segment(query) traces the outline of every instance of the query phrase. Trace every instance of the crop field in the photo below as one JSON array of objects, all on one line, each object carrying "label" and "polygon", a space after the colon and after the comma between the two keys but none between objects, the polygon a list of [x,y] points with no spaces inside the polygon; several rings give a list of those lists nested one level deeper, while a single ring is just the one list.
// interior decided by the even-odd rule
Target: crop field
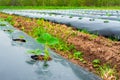
[{"label": "crop field", "polygon": [[0,72],[0,80],[120,80],[120,24],[120,10],[108,10],[98,9],[100,10],[94,9],[39,9],[41,10],[35,9],[0,9],[0,48],[1,48],[0,53],[8,53],[6,54],[1,54],[0,59],[1,57],[0,63],[6,63],[2,64]]}]

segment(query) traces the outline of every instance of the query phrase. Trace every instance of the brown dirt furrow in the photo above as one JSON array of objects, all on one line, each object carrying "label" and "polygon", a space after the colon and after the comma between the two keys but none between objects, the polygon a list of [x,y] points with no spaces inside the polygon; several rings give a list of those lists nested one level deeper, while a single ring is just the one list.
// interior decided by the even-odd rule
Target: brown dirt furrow
[{"label": "brown dirt furrow", "polygon": [[[109,46],[105,44],[104,45],[102,44],[106,41],[102,42],[104,40],[100,39],[102,40],[97,40],[97,39],[90,41],[91,40],[86,40],[83,36],[82,38],[80,34],[80,38],[79,36],[69,38],[68,41],[70,43],[75,45],[76,49],[83,52],[86,58],[86,60],[91,61],[95,59],[99,59],[103,62],[101,63],[109,63],[113,66],[114,66],[116,65],[119,70],[120,68],[120,64],[119,66],[120,62],[120,54],[119,56],[120,50],[120,46],[118,45],[114,45],[117,44],[115,43],[116,44],[112,43],[105,42],[107,43],[112,46]],[[118,44],[119,44],[119,42],[117,43]]]}]

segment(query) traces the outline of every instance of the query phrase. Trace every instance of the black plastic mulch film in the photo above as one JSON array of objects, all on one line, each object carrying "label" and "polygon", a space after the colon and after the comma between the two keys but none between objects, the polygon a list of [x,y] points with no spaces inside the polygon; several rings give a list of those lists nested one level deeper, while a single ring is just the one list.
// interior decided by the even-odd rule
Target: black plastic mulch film
[{"label": "black plastic mulch film", "polygon": [[[90,32],[91,33],[104,36],[109,38],[113,38],[119,40],[120,40],[120,21],[113,20],[109,20],[110,15],[113,15],[111,16],[118,18],[116,19],[120,19],[120,11],[114,11],[114,10],[110,12],[112,13],[110,14],[107,13],[111,11],[103,11],[100,13],[99,9],[98,11],[95,11],[91,14],[95,14],[91,16],[93,16],[93,17],[97,15],[104,15],[99,18],[102,18],[104,16],[108,15],[107,17],[108,19],[98,19],[98,17],[94,18],[90,18],[86,17],[83,16],[88,14],[89,17],[90,13],[91,12],[87,11],[88,10],[83,11],[84,13],[82,17],[75,16],[69,13],[71,12],[67,11],[65,12],[67,13],[62,13],[62,10],[60,15],[60,13],[59,9],[57,13],[57,11],[47,10],[49,11],[45,10],[46,11],[39,10],[41,11],[37,10],[39,11],[35,10],[37,11],[33,10],[34,11],[30,10],[20,10],[22,11],[18,10],[19,11],[15,10],[3,10],[3,12],[10,14],[14,14],[27,17],[36,18],[45,18],[43,19],[58,23],[63,24],[64,24],[74,27],[78,29],[86,30]],[[78,15],[82,15],[80,14],[78,14]],[[89,14],[87,13],[89,12]],[[94,13],[96,12],[96,14]],[[77,12],[76,14],[77,16]]]},{"label": "black plastic mulch film", "polygon": [[[50,54],[52,58],[52,61],[48,61],[48,66],[43,66],[44,62],[40,61],[35,61],[30,58],[30,54],[27,54],[27,51],[30,50],[40,49],[43,50],[43,46],[45,45],[39,44],[32,38],[23,32],[18,30],[17,30],[10,25],[6,22],[0,22],[0,24],[6,24],[6,26],[0,26],[0,61],[1,65],[0,70],[0,80],[101,80],[99,77],[94,74],[89,72],[83,68],[75,65],[72,63],[64,59],[60,56],[58,55],[54,52],[50,50]],[[13,39],[17,39],[21,36],[25,36],[23,37],[26,41],[25,43],[23,42],[19,42],[13,41]],[[12,30],[12,32],[7,32],[7,30]]]}]

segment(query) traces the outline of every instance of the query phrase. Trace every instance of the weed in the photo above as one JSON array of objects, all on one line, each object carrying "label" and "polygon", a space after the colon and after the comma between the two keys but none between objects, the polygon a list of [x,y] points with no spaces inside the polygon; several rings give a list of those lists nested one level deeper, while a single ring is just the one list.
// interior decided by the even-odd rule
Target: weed
[{"label": "weed", "polygon": [[5,19],[0,17],[0,21],[4,21]]},{"label": "weed", "polygon": [[2,23],[0,23],[0,26],[6,26],[6,24]]},{"label": "weed", "polygon": [[71,51],[75,49],[74,45],[69,45],[65,42],[60,39],[59,40],[59,44],[53,45],[51,47],[57,50],[62,51]]},{"label": "weed", "polygon": [[105,65],[99,67],[99,72],[101,77],[105,80],[117,80],[116,71],[115,69],[110,67],[111,66],[107,64],[103,64]]},{"label": "weed", "polygon": [[94,69],[95,68],[96,68],[100,66],[100,60],[98,59],[96,59],[92,61]]},{"label": "weed", "polygon": [[42,18],[37,20],[37,24],[41,26],[42,22],[43,24],[44,19]]},{"label": "weed", "polygon": [[73,57],[73,55],[69,54],[68,55],[68,59],[72,59]]},{"label": "weed", "polygon": [[10,23],[11,25],[15,25],[15,21],[11,21]]},{"label": "weed", "polygon": [[74,58],[75,59],[76,59],[80,61],[85,64],[88,62],[86,61],[85,61],[83,57],[83,53],[78,51],[77,51],[73,54]]},{"label": "weed", "polygon": [[114,41],[118,41],[120,40],[116,37],[111,37],[113,36],[109,37],[110,40]]},{"label": "weed", "polygon": [[99,36],[97,35],[91,34],[90,37],[91,39],[95,39]]},{"label": "weed", "polygon": [[24,32],[25,31],[25,27],[22,26],[21,28]]},{"label": "weed", "polygon": [[84,60],[82,63],[85,64],[88,62]]},{"label": "weed", "polygon": [[8,16],[5,20],[5,21],[10,22],[12,21],[13,17],[12,16]]},{"label": "weed", "polygon": [[42,27],[37,27],[33,29],[34,34],[32,35],[35,37],[42,36],[40,35],[46,32],[46,30]]},{"label": "weed", "polygon": [[86,34],[90,34],[90,39],[94,39],[98,37],[98,33],[94,34],[90,33],[88,30],[84,29],[80,29],[77,31],[79,31]]},{"label": "weed", "polygon": [[81,32],[87,34],[89,34],[88,30],[84,29],[80,29],[82,30],[78,30]]},{"label": "weed", "polygon": [[82,60],[83,54],[82,52],[75,52],[74,54],[74,58],[77,59],[81,58]]}]

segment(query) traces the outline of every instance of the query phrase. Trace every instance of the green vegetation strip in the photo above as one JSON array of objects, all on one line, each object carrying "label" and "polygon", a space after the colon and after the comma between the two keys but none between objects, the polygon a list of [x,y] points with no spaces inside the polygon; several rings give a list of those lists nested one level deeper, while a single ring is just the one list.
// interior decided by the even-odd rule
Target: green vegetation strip
[{"label": "green vegetation strip", "polygon": [[[70,55],[72,54],[67,54],[68,56],[68,58],[72,59],[73,58],[80,61],[85,64],[88,62],[84,60],[83,55],[84,53],[81,52],[76,50],[74,46],[74,45],[69,44],[67,43],[63,40],[59,38],[59,35],[57,39],[61,42],[53,46],[48,45],[50,46],[50,47],[57,50],[66,52],[66,51],[74,54]],[[117,80],[116,74],[116,70],[114,68],[112,69],[109,64],[100,65],[100,63],[101,63],[99,59],[95,59],[94,61],[93,59],[93,64],[94,68],[98,71],[98,73],[104,80],[108,79],[113,80],[111,79],[116,80]],[[53,27],[49,25],[49,29],[45,29],[45,27],[41,26],[34,28],[33,33],[34,33],[33,36],[35,37],[39,37],[41,34],[51,31],[50,26],[51,28]],[[40,26],[42,21],[43,23],[43,20],[38,20],[38,23]],[[73,36],[78,35],[74,32],[70,33],[73,34],[70,36]],[[87,31],[83,30],[84,31],[80,31],[87,34],[88,34]],[[96,35],[92,35],[92,38],[96,38],[97,36]],[[59,34],[58,32],[57,34]],[[47,26],[47,23],[46,24]],[[67,33],[66,34],[67,36]]]},{"label": "green vegetation strip", "polygon": [[21,9],[19,10],[24,9],[34,9],[32,10],[37,9],[41,9],[39,10],[44,9],[51,9],[49,10],[58,9],[56,10],[61,9],[88,9],[101,10],[107,10],[105,9],[110,10],[120,10],[120,6],[111,6],[107,7],[103,6],[99,7],[93,6],[82,6],[78,7],[74,6],[0,6],[0,10],[5,9],[18,9],[16,10]]}]

